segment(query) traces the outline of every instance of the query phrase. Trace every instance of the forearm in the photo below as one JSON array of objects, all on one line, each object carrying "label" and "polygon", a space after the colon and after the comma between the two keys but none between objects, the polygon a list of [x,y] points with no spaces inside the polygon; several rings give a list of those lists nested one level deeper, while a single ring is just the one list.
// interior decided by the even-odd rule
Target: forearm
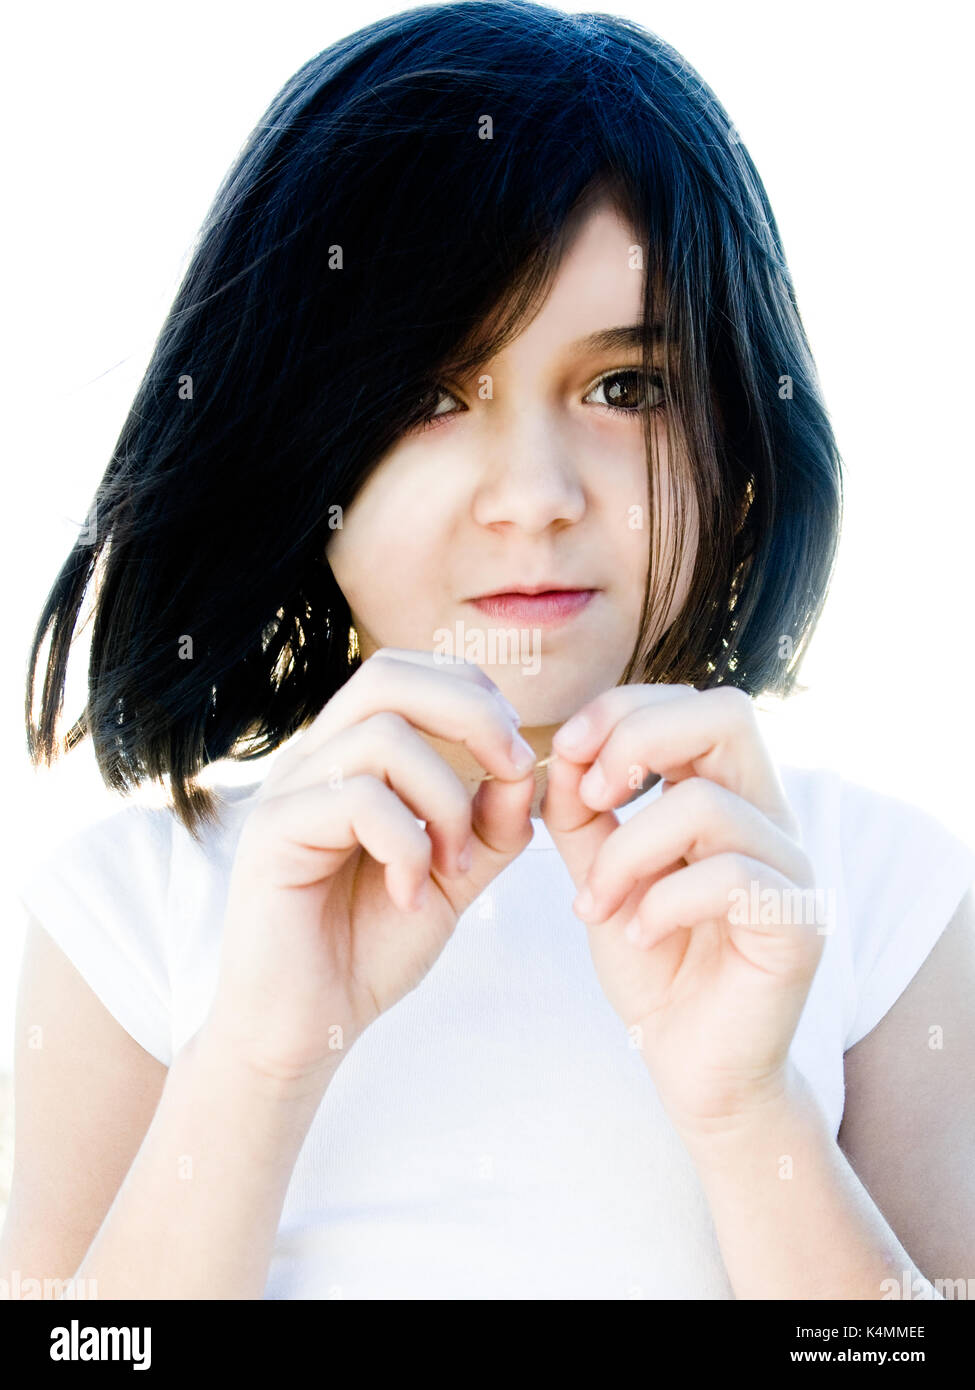
[{"label": "forearm", "polygon": [[299,1095],[282,1087],[257,1083],[204,1028],[188,1042],[173,1061],[155,1116],[136,1157],[75,1277],[96,1280],[97,1298],[258,1299],[263,1293],[284,1199],[297,1156],[322,1096],[312,1091]]},{"label": "forearm", "polygon": [[931,1285],[917,1269],[840,1150],[805,1079],[792,1068],[787,1095],[735,1128],[709,1134],[679,1132],[694,1161],[710,1208],[724,1262],[737,1299],[881,1299],[886,1291],[883,1281],[892,1279],[901,1290],[906,1270],[915,1297],[937,1297]]}]

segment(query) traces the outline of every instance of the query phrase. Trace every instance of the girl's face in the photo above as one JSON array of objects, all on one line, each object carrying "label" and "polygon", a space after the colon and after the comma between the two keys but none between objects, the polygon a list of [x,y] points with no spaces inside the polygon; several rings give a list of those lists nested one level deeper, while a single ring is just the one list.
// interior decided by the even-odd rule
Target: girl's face
[{"label": "girl's face", "polygon": [[[519,711],[526,735],[541,757],[549,751],[541,732],[555,729],[592,697],[619,682],[640,631],[648,560],[649,488],[641,412],[661,399],[657,386],[645,403],[639,391],[640,342],[612,347],[585,344],[591,335],[641,322],[644,270],[631,268],[636,236],[611,203],[601,202],[579,223],[544,307],[519,337],[470,379],[443,383],[433,424],[411,430],[382,459],[328,541],[326,556],[351,609],[363,661],[380,647],[409,648],[466,658],[481,667]],[[592,591],[587,601],[561,617],[515,603],[489,610],[474,602],[481,595],[534,587]],[[673,565],[670,471],[662,415],[654,415],[662,474],[659,483],[668,567]],[[692,506],[678,587],[660,632],[675,619],[689,587],[697,541],[697,516]]]}]

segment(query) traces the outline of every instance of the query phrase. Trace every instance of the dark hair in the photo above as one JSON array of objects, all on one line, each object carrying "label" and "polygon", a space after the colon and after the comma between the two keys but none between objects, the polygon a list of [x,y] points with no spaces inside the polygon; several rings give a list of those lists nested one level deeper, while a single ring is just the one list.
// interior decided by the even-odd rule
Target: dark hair
[{"label": "dark hair", "polygon": [[[86,709],[63,740],[67,750],[90,732],[103,781],[121,791],[168,775],[175,812],[191,832],[216,813],[213,794],[192,780],[211,761],[262,757],[310,721],[359,664],[350,636],[350,610],[323,555],[332,523],[449,371],[476,368],[507,342],[552,283],[572,220],[598,191],[609,191],[634,228],[646,272],[644,373],[659,355],[648,325],[663,323],[667,429],[680,429],[692,464],[678,476],[678,518],[694,492],[701,526],[697,562],[686,604],[665,635],[650,629],[656,543],[650,541],[644,626],[622,680],[736,685],[750,693],[788,694],[825,599],[839,535],[842,469],[771,210],[756,170],[716,96],[676,51],[632,21],[601,14],[570,14],[522,0],[473,0],[414,8],[366,26],[305,63],[273,100],[220,187],[89,512],[95,533],[76,542],[44,603],[29,658],[26,713],[31,760],[53,760],[72,637],[91,581],[95,594]],[[32,720],[39,647],[51,631],[37,726]],[[648,416],[651,501],[658,484]]]}]

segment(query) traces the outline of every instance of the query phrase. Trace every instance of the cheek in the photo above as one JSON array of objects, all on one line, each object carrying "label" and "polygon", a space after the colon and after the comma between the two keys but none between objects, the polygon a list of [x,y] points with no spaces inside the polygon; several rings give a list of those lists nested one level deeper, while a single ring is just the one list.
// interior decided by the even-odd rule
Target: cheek
[{"label": "cheek", "polygon": [[[630,587],[639,586],[637,606],[642,608],[642,592],[646,580],[651,544],[654,549],[658,572],[658,586],[665,586],[679,560],[681,571],[677,581],[677,597],[681,600],[689,585],[697,550],[697,510],[693,490],[684,485],[683,552],[678,557],[676,524],[677,486],[671,462],[665,422],[661,417],[655,427],[653,461],[647,461],[643,436],[624,462],[626,466],[617,473],[620,481],[610,502],[615,516],[621,519],[614,530],[614,540],[619,542],[619,565],[629,573]],[[655,472],[656,488],[651,488],[650,468]]]},{"label": "cheek", "polygon": [[442,523],[438,519],[438,501],[434,478],[424,476],[424,470],[408,466],[408,460],[391,457],[377,468],[351,505],[344,510],[341,527],[336,529],[326,546],[326,556],[344,590],[343,576],[351,587],[373,592],[384,587],[408,587],[411,576],[418,572],[417,556],[430,553]]},{"label": "cheek", "polygon": [[653,517],[649,470],[644,434],[634,426],[630,439],[613,441],[598,460],[591,500],[604,516],[610,545],[614,548],[615,563],[626,569],[631,582],[637,575],[641,585],[645,581],[648,560],[649,534]]}]

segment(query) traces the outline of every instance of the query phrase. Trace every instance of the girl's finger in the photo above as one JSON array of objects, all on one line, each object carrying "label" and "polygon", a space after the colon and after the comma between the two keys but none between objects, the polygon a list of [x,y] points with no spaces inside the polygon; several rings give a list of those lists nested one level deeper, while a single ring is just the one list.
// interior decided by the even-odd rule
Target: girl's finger
[{"label": "girl's finger", "polygon": [[734,934],[737,947],[755,964],[774,973],[784,973],[798,967],[805,969],[821,952],[827,925],[819,920],[824,914],[815,890],[802,889],[766,864],[742,854],[721,854],[696,862],[657,881],[646,893],[624,935],[640,949],[650,950],[676,931],[717,923]]},{"label": "girl's finger", "polygon": [[731,686],[690,693],[687,687],[640,686],[613,688],[583,708],[587,723],[580,739],[566,749],[569,724],[556,734],[552,745],[560,755],[591,765],[579,786],[580,799],[594,811],[619,804],[638,772],[649,770],[673,782],[697,776],[718,783],[755,806],[790,835],[798,839],[799,825],[788,803],[779,775],[759,730],[751,698]]},{"label": "girl's finger", "polygon": [[583,887],[588,890],[593,906],[577,913],[587,923],[601,922],[617,911],[633,888],[640,882],[656,876],[676,861],[690,863],[724,853],[740,853],[769,866],[800,886],[813,885],[813,868],[799,845],[751,804],[718,784],[696,777],[673,784],[665,803],[660,798],[631,817],[603,842],[593,861]]},{"label": "girl's finger", "polygon": [[662,704],[700,694],[694,687],[681,684],[650,683],[615,686],[605,691],[582,707],[560,727],[553,738],[553,749],[563,758],[585,764],[591,762],[614,726],[628,714],[649,704]]},{"label": "girl's finger", "polygon": [[[694,693],[692,686],[616,686],[584,707],[557,732],[553,740],[541,813],[555,845],[577,887],[582,884],[600,847],[618,828],[620,822],[613,809],[596,812],[581,799],[580,785],[591,761],[612,725],[601,721],[622,717],[627,711],[641,707],[649,698],[659,702],[681,698]],[[653,785],[655,776],[650,774],[635,787],[632,779],[614,804],[622,805]],[[579,737],[571,739],[574,725]],[[594,723],[589,719],[595,710]]]},{"label": "girl's finger", "polygon": [[470,877],[476,892],[487,886],[498,871],[498,861],[508,862],[529,844],[533,834],[530,819],[530,811],[535,791],[535,778],[530,773],[520,781],[486,780],[480,784],[472,802],[472,822],[475,844],[475,852]]},{"label": "girl's finger", "polygon": [[576,887],[582,884],[601,846],[618,829],[620,822],[613,810],[595,813],[580,800],[579,787],[585,768],[555,753],[549,759],[545,791],[540,809],[544,821]]},{"label": "girl's finger", "polygon": [[453,876],[467,872],[472,865],[463,859],[465,849],[473,853],[471,798],[457,775],[402,716],[387,710],[367,718],[325,741],[296,763],[274,784],[273,795],[278,796],[321,783],[337,790],[351,777],[367,773],[386,782],[418,819],[423,820],[433,848],[433,862],[442,875]]},{"label": "girl's finger", "polygon": [[385,880],[390,896],[403,912],[412,910],[417,893],[427,882],[431,859],[431,840],[398,796],[377,777],[368,774],[352,776],[338,790],[319,783],[258,802],[242,827],[239,845],[261,872],[260,877],[272,888],[303,888],[334,875],[353,852],[361,848],[386,867]]},{"label": "girl's finger", "polygon": [[330,700],[295,744],[282,752],[269,776],[290,771],[299,761],[350,727],[384,711],[398,713],[411,725],[434,736],[466,746],[480,764],[501,779],[520,780],[535,761],[534,751],[517,733],[517,716],[486,676],[470,663],[429,664],[434,660],[430,653],[415,654],[428,660],[408,660],[379,651],[365,661]]}]

